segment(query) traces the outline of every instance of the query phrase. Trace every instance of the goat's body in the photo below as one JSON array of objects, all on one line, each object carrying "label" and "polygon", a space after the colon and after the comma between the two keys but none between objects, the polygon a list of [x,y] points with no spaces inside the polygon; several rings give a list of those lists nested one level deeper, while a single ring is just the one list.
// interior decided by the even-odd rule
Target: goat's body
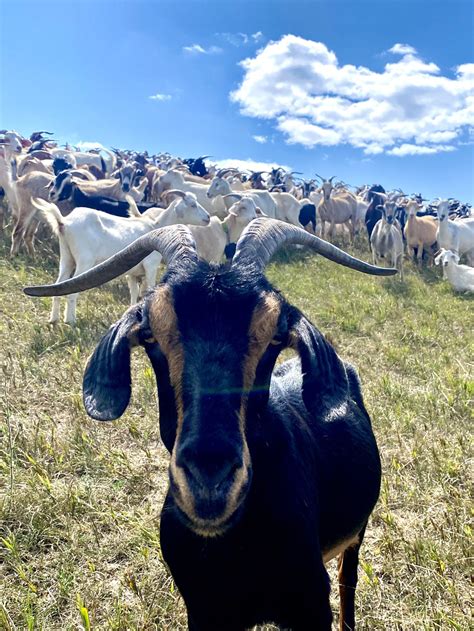
[{"label": "goat's body", "polygon": [[452,221],[447,219],[438,222],[438,228],[436,236],[439,247],[448,250],[450,250],[460,255],[465,254],[470,265],[474,266],[474,218],[470,218],[457,221]]},{"label": "goat's body", "polygon": [[474,268],[469,266],[450,262],[446,268],[446,276],[455,291],[464,292],[474,292]]},{"label": "goat's body", "polygon": [[401,230],[395,223],[390,224],[382,217],[376,224],[372,232],[370,239],[370,243],[373,256],[374,264],[377,264],[380,259],[386,259],[392,267],[396,267],[399,271],[401,280],[403,280],[403,240]]},{"label": "goat's body", "polygon": [[422,264],[423,253],[424,249],[427,253],[430,261],[432,261],[432,247],[436,243],[437,223],[435,219],[431,217],[417,217],[416,215],[410,214],[405,225],[404,234],[407,244],[408,254],[414,253],[415,248],[417,248],[417,258],[420,265]]},{"label": "goat's body", "polygon": [[474,292],[474,268],[466,265],[459,264],[459,255],[453,251],[442,249],[435,260],[436,265],[442,263],[443,267],[444,277],[446,277],[455,291],[466,292]]},{"label": "goat's body", "polygon": [[[124,218],[87,208],[76,207],[67,217],[62,217],[56,205],[48,204],[49,208],[43,207],[42,212],[59,239],[60,249],[60,265],[58,278],[62,280],[79,274],[104,261],[118,251],[155,227],[154,222],[141,218]],[[155,284],[157,270],[162,257],[156,252],[146,257],[142,262],[128,272],[128,281],[132,304],[138,300],[139,290],[139,279],[145,276],[147,287],[151,287]],[[64,321],[74,325],[76,317],[77,294],[71,294],[67,299]],[[49,322],[54,323],[59,320],[60,298],[53,298],[53,304]]]},{"label": "goat's body", "polygon": [[[377,449],[354,369],[348,366],[349,388],[347,399],[320,398],[320,413],[310,415],[303,401],[301,365],[297,358],[284,363],[273,374],[268,404],[257,426],[248,436],[249,450],[255,464],[251,491],[238,524],[221,537],[204,540],[190,531],[182,522],[172,497],[169,493],[161,515],[161,544],[164,557],[186,602],[191,630],[195,631],[242,630],[267,622],[273,622],[290,629],[331,629],[330,612],[321,605],[328,598],[329,586],[323,563],[354,541],[363,530],[378,497],[381,473]],[[316,391],[314,395],[315,403],[321,394]]]},{"label": "goat's body", "polygon": [[335,226],[340,224],[344,224],[348,225],[352,239],[354,238],[357,213],[357,201],[354,195],[348,193],[339,193],[335,194],[328,199],[322,198],[318,206],[318,212],[321,222],[321,234],[324,238],[326,234],[326,223],[330,224],[329,232],[329,236],[334,236]]}]

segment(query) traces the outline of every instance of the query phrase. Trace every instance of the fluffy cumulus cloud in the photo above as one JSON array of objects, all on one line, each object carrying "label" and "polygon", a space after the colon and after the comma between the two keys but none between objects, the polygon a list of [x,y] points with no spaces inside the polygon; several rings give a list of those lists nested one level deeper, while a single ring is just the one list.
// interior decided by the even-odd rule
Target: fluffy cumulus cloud
[{"label": "fluffy cumulus cloud", "polygon": [[244,72],[242,83],[231,95],[231,99],[239,105],[243,114],[254,117],[274,120],[276,126],[285,136],[288,143],[297,143],[307,147],[347,144],[360,149],[367,155],[386,153],[397,156],[434,153],[453,150],[474,124],[474,64],[468,63],[458,66],[452,76],[443,76],[436,64],[422,60],[415,49],[407,44],[396,43],[389,52],[398,56],[396,60],[385,65],[383,72],[377,72],[363,66],[340,65],[336,55],[322,43],[287,34],[279,40],[270,42],[253,57],[240,62]]},{"label": "fluffy cumulus cloud", "polygon": [[263,144],[267,143],[268,140],[266,136],[262,135],[253,135],[253,139],[258,143]]},{"label": "fluffy cumulus cloud", "polygon": [[150,96],[149,97],[150,100],[159,101],[157,102],[162,102],[171,100],[172,96],[169,94],[157,93],[157,94]]}]

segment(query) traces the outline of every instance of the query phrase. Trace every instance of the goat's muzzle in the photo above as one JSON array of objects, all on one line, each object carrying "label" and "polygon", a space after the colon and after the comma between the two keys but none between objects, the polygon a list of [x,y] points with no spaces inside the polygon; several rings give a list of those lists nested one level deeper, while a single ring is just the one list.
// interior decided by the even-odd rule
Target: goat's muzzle
[{"label": "goat's muzzle", "polygon": [[201,536],[211,537],[220,535],[232,524],[237,516],[249,489],[252,475],[247,448],[244,451],[244,457],[238,455],[237,452],[227,453],[220,451],[214,454],[200,454],[195,445],[188,444],[174,449],[170,470],[170,488],[177,505],[191,529]]}]

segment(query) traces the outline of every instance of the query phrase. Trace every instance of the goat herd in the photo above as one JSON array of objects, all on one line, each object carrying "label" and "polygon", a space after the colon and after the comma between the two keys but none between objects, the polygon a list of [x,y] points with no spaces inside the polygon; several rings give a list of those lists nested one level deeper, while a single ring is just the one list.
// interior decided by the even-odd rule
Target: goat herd
[{"label": "goat herd", "polygon": [[[385,276],[403,272],[403,249],[416,253],[420,265],[437,250],[455,289],[474,291],[474,268],[458,264],[461,255],[474,265],[474,218],[464,217],[470,210],[444,199],[438,203],[436,220],[418,199],[408,199],[399,191],[387,194],[380,186],[365,187],[352,194],[344,184],[321,178],[321,188],[275,169],[271,173],[243,174],[234,169],[209,169],[202,158],[194,161],[120,151],[85,153],[55,147],[37,131],[28,141],[14,132],[4,132],[1,181],[13,219],[12,255],[23,245],[33,253],[35,234],[42,219],[48,222],[60,241],[60,271],[55,285],[25,288],[26,294],[54,296],[51,321],[59,319],[59,296],[68,294],[65,321],[74,323],[77,293],[127,273],[132,305],[99,342],[86,367],[83,386],[85,411],[101,421],[117,419],[125,412],[131,396],[130,349],[143,346],[157,378],[160,434],[170,454],[169,487],[161,517],[160,536],[162,554],[185,601],[191,631],[242,630],[268,621],[293,630],[330,629],[332,618],[326,562],[338,556],[341,630],[355,629],[354,606],[359,548],[380,488],[381,471],[379,454],[354,367],[341,360],[325,337],[265,279],[265,268],[277,250],[287,243],[302,244],[335,262],[365,273]],[[338,226],[348,226],[351,240],[365,222],[375,265],[351,257],[328,242]],[[275,366],[283,349],[293,348],[299,356]],[[168,270],[154,292],[157,270],[162,258]],[[377,267],[381,258],[388,259],[393,268]],[[208,265],[229,258],[226,266]]]},{"label": "goat herd", "polygon": [[[190,225],[200,257],[210,262],[220,262],[224,257],[231,258],[238,240],[246,226],[259,216],[268,216],[300,227],[331,240],[336,230],[348,229],[351,239],[365,224],[374,262],[384,259],[398,269],[402,280],[404,253],[416,257],[421,266],[425,257],[429,263],[442,263],[445,275],[456,291],[474,291],[474,218],[468,205],[452,200],[440,200],[424,206],[420,195],[408,197],[399,190],[388,193],[379,185],[359,187],[354,193],[343,182],[333,183],[334,178],[306,181],[278,167],[267,173],[244,173],[236,169],[218,169],[207,165],[203,157],[193,160],[181,160],[164,153],[157,156],[127,151],[78,152],[68,147],[60,148],[43,136],[48,132],[36,132],[27,140],[14,131],[3,131],[3,157],[0,161],[0,185],[13,218],[11,254],[16,255],[23,243],[30,255],[34,252],[34,239],[41,219],[50,224],[61,242],[60,281],[93,267],[146,233],[159,227],[180,223]],[[161,256],[155,255],[128,274],[132,305],[144,289],[154,286]],[[70,298],[64,321],[75,322],[75,298]],[[58,320],[58,306],[55,302],[50,321]],[[5,207],[1,206],[0,225],[2,230]],[[458,264],[464,254],[468,265]]]}]

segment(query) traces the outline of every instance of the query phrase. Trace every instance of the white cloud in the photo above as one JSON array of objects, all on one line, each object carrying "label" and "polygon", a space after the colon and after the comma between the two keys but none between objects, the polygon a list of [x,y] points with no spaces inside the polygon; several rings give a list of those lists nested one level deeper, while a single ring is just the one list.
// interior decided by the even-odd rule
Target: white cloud
[{"label": "white cloud", "polygon": [[75,144],[75,145],[79,150],[88,152],[86,151],[97,149],[103,149],[104,147],[100,142],[96,141],[97,142],[89,141],[80,141]]},{"label": "white cloud", "polygon": [[241,170],[258,171],[268,171],[273,168],[280,167],[290,172],[293,169],[289,166],[272,162],[255,161],[249,158],[244,160],[228,158],[218,161],[205,161],[210,163],[215,164],[220,168],[230,168],[234,167]]},{"label": "white cloud", "polygon": [[232,46],[237,47],[254,43],[260,42],[263,38],[263,33],[260,31],[250,34],[239,32],[235,33],[225,32],[220,33],[216,33],[216,36],[224,40],[232,45]]},{"label": "white cloud", "polygon": [[407,44],[397,43],[387,51],[396,54],[404,55],[405,54],[416,54],[417,52],[415,48]]},{"label": "white cloud", "polygon": [[[285,134],[287,143],[296,143],[308,147],[345,144],[362,149],[367,156],[385,152],[394,155],[425,154],[451,150],[464,139],[465,133],[474,123],[474,63],[468,63],[458,66],[453,77],[444,76],[436,64],[422,60],[415,49],[407,44],[395,44],[390,51],[402,56],[395,62],[386,64],[381,73],[362,66],[340,65],[336,55],[322,43],[291,35],[286,35],[279,40],[270,42],[253,56],[240,62],[244,72],[242,83],[229,97],[240,106],[242,114],[258,118],[273,120],[277,128]],[[406,146],[421,148],[409,150]]]},{"label": "white cloud", "polygon": [[183,51],[189,54],[197,55],[200,54],[217,54],[222,52],[222,48],[213,45],[206,49],[199,44],[195,44],[183,47]]},{"label": "white cloud", "polygon": [[159,102],[167,101],[171,100],[172,96],[170,94],[166,94],[158,93],[156,94],[148,97],[148,98],[155,101],[161,101]]},{"label": "white cloud", "polygon": [[267,143],[268,139],[266,136],[260,135],[252,135],[253,139],[258,143],[263,144]]},{"label": "white cloud", "polygon": [[400,146],[394,148],[386,152],[389,154],[401,157],[408,155],[420,155],[431,154],[441,152],[449,152],[455,150],[454,146],[446,145],[422,146],[405,143]]}]

